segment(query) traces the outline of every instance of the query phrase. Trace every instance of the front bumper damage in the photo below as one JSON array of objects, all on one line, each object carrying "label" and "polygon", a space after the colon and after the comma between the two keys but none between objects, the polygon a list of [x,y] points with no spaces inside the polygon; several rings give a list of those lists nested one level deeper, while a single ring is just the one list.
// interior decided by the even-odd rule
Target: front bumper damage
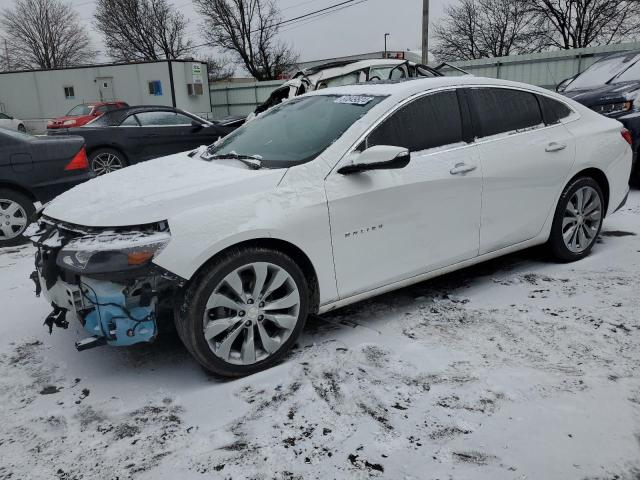
[{"label": "front bumper damage", "polygon": [[[35,259],[35,270],[31,276],[36,285],[36,296],[42,294],[51,303],[53,310],[45,320],[50,332],[55,327],[67,328],[70,322],[78,321],[90,336],[75,345],[79,351],[101,345],[124,346],[154,341],[157,337],[162,322],[171,320],[175,300],[178,296],[185,281],[149,261],[126,271],[108,268],[103,271],[80,272],[76,269],[66,266],[60,257],[66,246],[75,240],[87,238],[91,235],[103,235],[106,229],[91,229],[75,226],[42,217],[27,230],[26,234],[37,248]],[[151,233],[166,226],[154,224],[132,228],[128,226],[126,235],[131,235],[132,230]],[[108,235],[122,237],[117,231],[109,228]]]}]

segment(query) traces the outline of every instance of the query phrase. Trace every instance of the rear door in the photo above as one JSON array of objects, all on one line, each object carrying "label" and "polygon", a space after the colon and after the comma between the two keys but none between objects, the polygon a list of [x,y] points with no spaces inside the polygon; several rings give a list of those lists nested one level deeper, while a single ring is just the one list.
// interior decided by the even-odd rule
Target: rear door
[{"label": "rear door", "polygon": [[475,257],[478,252],[482,179],[474,144],[466,144],[459,100],[454,89],[425,95],[411,101],[394,112],[375,129],[357,149],[361,151],[375,145],[390,145],[408,148],[412,155],[409,166],[398,170],[375,170],[344,176],[334,170],[326,180],[337,283],[341,299]]},{"label": "rear door", "polygon": [[574,161],[575,155],[575,139],[562,123],[543,118],[543,114],[538,96],[532,92],[508,88],[481,87],[467,89],[483,173],[482,209],[480,239],[480,255],[532,239],[540,233],[548,216],[555,207],[558,194]]}]

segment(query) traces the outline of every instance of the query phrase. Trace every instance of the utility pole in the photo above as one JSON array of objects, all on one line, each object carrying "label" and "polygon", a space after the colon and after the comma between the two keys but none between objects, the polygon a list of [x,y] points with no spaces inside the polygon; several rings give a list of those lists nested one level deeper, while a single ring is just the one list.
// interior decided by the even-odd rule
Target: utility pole
[{"label": "utility pole", "polygon": [[423,0],[423,10],[422,33],[422,63],[427,66],[428,63],[428,45],[429,23],[429,0]]},{"label": "utility pole", "polygon": [[384,36],[384,59],[387,59],[388,55],[387,54],[387,37],[390,36],[390,33],[385,33]]}]

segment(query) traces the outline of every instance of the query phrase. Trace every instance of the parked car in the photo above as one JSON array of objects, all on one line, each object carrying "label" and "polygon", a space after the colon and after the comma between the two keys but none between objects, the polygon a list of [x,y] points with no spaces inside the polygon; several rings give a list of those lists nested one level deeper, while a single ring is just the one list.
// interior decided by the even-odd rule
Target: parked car
[{"label": "parked car", "polygon": [[630,131],[633,145],[634,158],[633,179],[636,183],[640,183],[640,170],[637,159],[640,151],[640,51],[627,51],[608,56],[596,62],[580,74],[563,81],[558,85],[557,90],[567,96],[601,114],[619,121]]},{"label": "parked car", "polygon": [[26,241],[22,234],[28,224],[28,220],[35,212],[35,202],[47,202],[66,190],[91,178],[82,139],[78,137],[56,138],[40,138],[15,131],[0,129],[0,247],[16,245]]},{"label": "parked car", "polygon": [[385,59],[372,59],[370,60],[352,60],[331,62],[302,70],[293,75],[293,77],[272,93],[267,100],[256,108],[254,114],[257,115],[269,109],[287,99],[320,89],[373,81],[399,80],[408,78],[425,77],[439,77],[444,75],[436,69],[405,60]]},{"label": "parked car", "polygon": [[4,113],[0,113],[0,128],[18,131],[26,134],[26,128],[23,121],[19,119],[15,118]]},{"label": "parked car", "polygon": [[81,104],[74,107],[64,116],[53,119],[47,122],[47,130],[64,129],[82,126],[102,115],[107,112],[122,108],[127,107],[127,103],[120,101],[112,102],[97,102]]},{"label": "parked car", "polygon": [[517,250],[544,243],[559,261],[576,261],[587,256],[595,244],[604,219],[626,203],[632,152],[623,126],[553,92],[519,83],[472,77],[441,77],[389,84],[364,84],[320,90],[282,103],[210,147],[158,159],[96,179],[64,194],[49,205],[28,233],[38,247],[35,264],[47,297],[55,306],[50,322],[77,316],[91,337],[76,346],[81,349],[102,344],[127,345],[156,339],[161,308],[174,309],[178,334],[196,360],[213,373],[230,376],[246,375],[276,364],[296,341],[309,314],[324,313],[367,298]]},{"label": "parked car", "polygon": [[112,111],[82,127],[50,132],[50,135],[68,134],[81,136],[85,139],[87,152],[91,169],[99,176],[142,161],[192,149],[204,144],[210,144],[234,130],[238,125],[233,118],[226,122],[211,122],[190,113],[170,107],[156,106],[136,106]]}]

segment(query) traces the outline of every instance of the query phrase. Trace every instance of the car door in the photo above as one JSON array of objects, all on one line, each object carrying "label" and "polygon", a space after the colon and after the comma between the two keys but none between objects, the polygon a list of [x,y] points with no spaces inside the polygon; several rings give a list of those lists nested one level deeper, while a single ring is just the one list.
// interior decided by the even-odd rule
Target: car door
[{"label": "car door", "polygon": [[572,135],[561,122],[544,121],[538,96],[532,92],[508,88],[483,87],[467,89],[483,172],[483,186],[480,243],[480,255],[532,239],[540,233],[548,216],[555,207],[558,194],[574,161],[575,153],[575,141]]},{"label": "car door", "polygon": [[153,158],[189,150],[207,142],[207,138],[203,131],[206,127],[193,127],[192,118],[179,112],[171,111],[146,111],[135,114],[141,125],[139,134],[141,142],[145,145],[144,152],[144,158]]},{"label": "car door", "polygon": [[409,148],[412,156],[409,165],[400,170],[374,170],[348,175],[339,174],[336,167],[327,178],[325,185],[328,200],[337,284],[340,296],[344,298],[475,257],[478,253],[482,178],[475,147],[464,142],[467,121],[463,122],[458,97],[455,90],[447,90],[421,96],[401,106],[381,122],[358,147],[359,152],[375,145],[391,145]]}]

